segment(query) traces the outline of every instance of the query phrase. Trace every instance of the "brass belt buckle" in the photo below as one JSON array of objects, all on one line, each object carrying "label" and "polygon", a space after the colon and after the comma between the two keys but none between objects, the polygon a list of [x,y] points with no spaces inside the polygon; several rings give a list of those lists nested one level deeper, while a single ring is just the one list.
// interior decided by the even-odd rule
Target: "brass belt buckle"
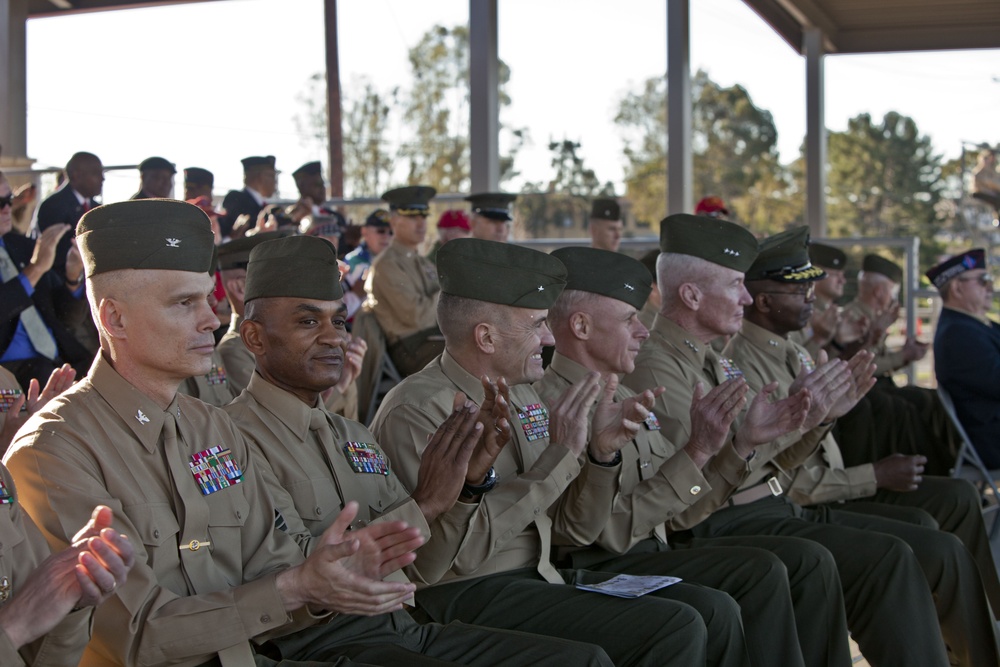
[{"label": "brass belt buckle", "polygon": [[186,544],[181,544],[179,547],[180,550],[184,550],[197,551],[201,548],[210,546],[211,543],[208,540],[203,542],[196,539]]},{"label": "brass belt buckle", "polygon": [[782,494],[783,490],[779,480],[775,477],[771,477],[766,481],[772,495],[774,496],[778,496]]}]

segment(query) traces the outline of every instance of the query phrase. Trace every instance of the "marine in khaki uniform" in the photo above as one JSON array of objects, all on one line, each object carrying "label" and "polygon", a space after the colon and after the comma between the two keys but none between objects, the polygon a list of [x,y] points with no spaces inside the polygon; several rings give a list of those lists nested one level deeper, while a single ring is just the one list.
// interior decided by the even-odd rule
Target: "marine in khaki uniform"
[{"label": "marine in khaki uniform", "polygon": [[[705,621],[691,606],[653,594],[632,601],[589,594],[574,589],[572,583],[600,581],[611,575],[577,570],[558,571],[549,560],[554,533],[577,545],[593,542],[609,519],[622,467],[614,452],[630,439],[639,425],[626,422],[609,389],[599,390],[597,374],[591,374],[552,403],[544,404],[529,383],[542,378],[541,348],[553,342],[545,315],[565,284],[565,267],[555,258],[523,247],[476,239],[460,239],[446,243],[437,256],[443,291],[438,313],[447,344],[443,355],[390,391],[375,417],[372,430],[389,455],[405,485],[415,486],[427,438],[450,413],[457,390],[481,405],[486,435],[501,431],[496,441],[488,440],[474,452],[458,507],[465,519],[446,523],[439,539],[457,545],[454,558],[434,563],[432,554],[420,553],[408,573],[422,585],[416,600],[425,617],[438,622],[461,621],[593,642],[603,647],[617,665],[706,664],[706,633],[724,647],[712,647],[715,664],[746,664],[738,608],[727,596],[704,590],[703,602],[715,605]],[[599,393],[601,397],[593,420],[586,418]],[[598,424],[588,438],[591,423]],[[427,577],[433,569],[442,575]]]},{"label": "marine in khaki uniform", "polygon": [[[818,449],[794,469],[783,468],[781,456],[769,463],[790,498],[801,505],[812,506],[879,495],[888,502],[834,504],[836,519],[840,524],[894,535],[909,543],[926,575],[937,606],[945,641],[960,665],[994,664],[1000,660],[994,622],[975,560],[961,543],[935,527],[920,527],[920,507],[947,520],[955,504],[965,508],[981,530],[972,534],[986,552],[985,566],[996,575],[981,517],[976,505],[977,495],[967,482],[948,478],[922,477],[924,457],[891,456],[869,465],[844,468],[836,439],[827,433]],[[808,351],[788,339],[788,334],[809,320],[815,282],[827,279],[822,273],[792,270],[809,264],[807,228],[801,227],[763,240],[759,257],[746,274],[748,288],[754,300],[747,310],[741,331],[732,338],[725,351],[740,369],[754,391],[773,380],[780,382],[776,395],[784,396],[800,374],[816,368]]]},{"label": "marine in khaki uniform", "polygon": [[[852,465],[871,462],[892,453],[919,454],[928,457],[926,468],[929,474],[948,476],[957,451],[957,438],[934,391],[913,385],[897,386],[892,376],[894,372],[924,357],[930,344],[918,341],[910,331],[902,348],[890,350],[887,345],[887,331],[896,321],[899,311],[898,295],[904,271],[899,265],[878,255],[871,254],[864,257],[862,271],[858,277],[858,295],[844,309],[844,318],[849,321],[861,321],[869,324],[859,345],[875,354],[877,384],[871,393],[874,413],[892,424],[906,423],[914,425],[907,440],[899,443],[887,438],[881,439],[882,448],[892,445],[908,448],[893,450],[881,449],[873,453],[873,458],[863,461],[854,452],[854,443],[845,442],[845,460]],[[856,347],[850,345],[840,354],[847,359]]]},{"label": "marine in khaki uniform", "polygon": [[617,252],[620,246],[624,225],[619,204],[616,199],[598,198],[592,202],[591,212],[588,224],[592,248]]},{"label": "marine in khaki uniform", "polygon": [[512,217],[510,211],[510,205],[517,199],[517,195],[500,192],[474,193],[466,197],[466,201],[470,202],[471,208],[470,224],[472,238],[501,242],[507,242],[511,231]]},{"label": "marine in khaki uniform", "polygon": [[[807,392],[797,387],[792,395],[775,404],[809,393],[808,410],[800,430],[755,447],[746,464],[751,470],[736,493],[723,494],[721,500],[709,493],[692,508],[709,501],[708,513],[685,534],[671,536],[672,544],[683,545],[690,539],[760,535],[782,535],[813,540],[829,550],[837,565],[843,587],[848,624],[865,657],[873,665],[948,665],[931,596],[914,554],[901,539],[835,524],[832,511],[802,508],[783,495],[764,464],[790,448],[804,456],[813,451],[830,426],[822,421],[850,407],[858,394],[870,384],[870,363],[850,366],[840,361],[826,364],[808,377]],[[726,221],[676,214],[661,222],[660,255],[657,267],[663,305],[652,332],[635,360],[636,370],[625,377],[625,384],[636,391],[663,385],[668,390],[658,398],[655,409],[665,435],[673,443],[686,442],[691,430],[689,414],[694,388],[700,381],[710,388],[741,372],[730,360],[718,357],[708,346],[717,337],[736,334],[743,322],[743,308],[752,301],[744,286],[744,273],[757,257],[757,242],[745,229]],[[746,414],[737,419],[736,441],[754,413],[752,400]],[[764,391],[776,391],[776,383],[770,383]],[[807,265],[801,272],[818,271]]]},{"label": "marine in khaki uniform", "polygon": [[[281,647],[298,645],[295,632],[329,616],[310,611],[377,614],[399,609],[414,587],[381,579],[413,557],[408,554],[422,542],[418,530],[394,521],[343,534],[353,517],[345,511],[322,537],[323,545],[305,558],[293,538],[276,528],[273,505],[240,433],[223,411],[175,392],[182,379],[209,371],[217,321],[209,304],[213,239],[208,218],[198,207],[174,200],[118,202],[92,210],[82,218],[77,235],[86,266],[89,298],[101,335],[102,349],[88,375],[27,422],[5,459],[22,492],[22,502],[53,547],[65,546],[92,506],[105,504],[114,511],[113,527],[128,537],[136,552],[136,564],[127,581],[93,616],[93,634],[81,665],[138,664],[198,665],[217,660],[223,665],[276,664],[263,654],[253,655],[249,640],[274,652],[293,662],[298,655]],[[340,659],[333,641],[328,653],[314,640],[310,660]]]},{"label": "marine in khaki uniform", "polygon": [[[611,517],[593,546],[571,553],[571,561],[576,567],[642,574],[666,573],[728,592],[740,604],[751,661],[756,665],[844,665],[850,662],[846,623],[835,565],[822,548],[786,538],[760,536],[752,546],[709,546],[693,550],[671,550],[666,541],[671,519],[697,500],[710,486],[700,470],[726,441],[730,425],[744,403],[745,382],[739,377],[718,386],[696,403],[696,434],[670,458],[665,453],[675,448],[662,436],[655,412],[649,412],[634,437],[622,450],[621,492],[615,497]],[[590,371],[616,375],[634,371],[634,358],[649,333],[637,317],[652,287],[652,276],[641,262],[617,253],[586,248],[562,248],[552,253],[568,268],[568,285],[548,314],[557,349],[543,379],[533,385],[544,402],[551,402]],[[615,391],[615,402],[636,401],[636,393],[620,384]],[[652,402],[653,391],[644,392]]]},{"label": "marine in khaki uniform", "polygon": [[[251,250],[262,242],[290,236],[293,232],[282,230],[253,235],[224,244],[218,249],[219,268],[232,312],[229,328],[217,345],[216,352],[221,361],[227,382],[236,396],[248,385],[255,368],[255,357],[245,346],[239,333],[244,313],[244,295],[247,264]],[[358,393],[354,380],[357,376],[366,348],[365,341],[358,339],[351,340],[346,358],[345,370],[338,385],[324,392],[324,401],[330,411],[352,419],[357,419]],[[230,402],[212,404],[222,407]]]},{"label": "marine in khaki uniform", "polygon": [[[468,459],[480,431],[474,404],[461,397],[458,408],[429,444],[430,453],[412,496],[403,488],[372,434],[363,425],[328,413],[321,405],[319,392],[339,378],[346,345],[346,317],[342,305],[336,254],[331,246],[315,239],[298,237],[269,242],[252,252],[247,278],[247,317],[242,333],[258,359],[258,369],[246,391],[226,409],[246,436],[269,484],[278,511],[307,554],[317,547],[318,538],[350,500],[358,504],[357,524],[400,519],[419,528],[424,536],[433,535],[452,510],[465,478]],[[323,628],[370,646],[368,650],[352,655],[369,663],[390,665],[452,662],[472,665],[611,664],[601,649],[559,640],[461,625],[417,625],[407,612],[371,617],[342,615]],[[433,539],[422,547],[423,551],[439,548]],[[447,551],[440,556],[446,560],[454,553]]]},{"label": "marine in khaki uniform", "polygon": [[420,254],[419,249],[426,236],[428,204],[436,192],[433,188],[425,186],[411,186],[388,191],[381,197],[390,204],[390,225],[394,234],[387,248],[376,257],[371,265],[365,287],[368,297],[363,307],[373,312],[386,338],[390,357],[401,374],[408,375],[419,370],[443,349],[443,342],[436,321],[436,307],[440,286],[434,263]]}]

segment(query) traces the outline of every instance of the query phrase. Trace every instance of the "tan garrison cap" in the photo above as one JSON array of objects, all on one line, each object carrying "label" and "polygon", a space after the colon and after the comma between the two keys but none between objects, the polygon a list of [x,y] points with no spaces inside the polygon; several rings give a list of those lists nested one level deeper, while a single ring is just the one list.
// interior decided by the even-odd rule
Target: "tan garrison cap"
[{"label": "tan garrison cap", "polygon": [[836,247],[817,243],[810,243],[809,248],[809,256],[811,261],[816,265],[830,269],[844,269],[847,263],[847,255],[840,249]]},{"label": "tan garrison cap", "polygon": [[560,260],[566,268],[567,274],[566,289],[578,290],[610,297],[624,302],[638,309],[642,309],[652,289],[652,275],[641,262],[626,255],[610,251],[584,247],[567,247],[553,251],[552,256]]},{"label": "tan garrison cap", "polygon": [[284,238],[267,241],[255,247],[250,253],[245,286],[245,302],[264,297],[290,297],[328,301],[335,301],[343,298],[336,252],[333,246],[322,238],[307,236],[289,236]]},{"label": "tan garrison cap", "polygon": [[85,267],[86,275],[90,277],[107,272],[125,269],[162,269],[206,273],[211,270],[215,246],[209,219],[201,208],[185,202],[168,199],[145,199],[124,201],[97,207],[86,213],[77,225],[76,236]]},{"label": "tan garrison cap", "polygon": [[669,216],[661,221],[660,236],[660,252],[691,255],[725,267],[745,273],[757,257],[758,251],[758,244],[753,234],[738,224],[719,219],[680,213]]},{"label": "tan garrison cap", "polygon": [[445,243],[437,253],[437,266],[442,292],[450,295],[516,307],[535,309],[549,309],[566,286],[566,268],[559,260],[550,255],[517,245],[470,238],[461,238]]},{"label": "tan garrison cap", "polygon": [[621,220],[620,208],[618,203],[615,199],[602,198],[593,200],[590,218],[595,219],[599,219],[613,221],[617,221]]},{"label": "tan garrison cap", "polygon": [[745,279],[749,281],[762,280],[771,280],[786,283],[796,283],[816,281],[826,277],[826,273],[821,269],[811,264],[808,250],[809,230],[804,226],[776,234],[763,240],[760,244],[758,256],[746,273]]},{"label": "tan garrison cap", "polygon": [[862,268],[864,272],[880,274],[887,277],[895,283],[902,283],[903,271],[901,267],[893,262],[878,255],[870,254],[864,257]]},{"label": "tan garrison cap", "polygon": [[254,247],[268,241],[286,237],[294,234],[294,230],[285,229],[275,231],[260,233],[228,242],[218,247],[218,270],[228,270],[242,268],[246,269],[249,259],[250,253]]}]

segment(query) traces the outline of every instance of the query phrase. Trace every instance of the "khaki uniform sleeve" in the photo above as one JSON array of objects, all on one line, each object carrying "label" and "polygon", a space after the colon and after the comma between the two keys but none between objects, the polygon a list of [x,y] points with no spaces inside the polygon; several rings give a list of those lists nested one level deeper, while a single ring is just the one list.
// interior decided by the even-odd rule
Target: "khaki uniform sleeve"
[{"label": "khaki uniform sleeve", "polygon": [[273,529],[274,511],[252,459],[248,459],[243,483],[224,492],[244,493],[251,504],[241,532],[244,553],[252,554],[243,564],[244,582],[235,582],[233,588],[205,594],[179,596],[160,584],[152,564],[164,549],[175,549],[173,538],[180,527],[166,523],[166,514],[158,514],[165,522],[154,530],[151,524],[139,529],[128,513],[155,512],[157,507],[126,508],[105,489],[92,463],[58,435],[47,431],[37,438],[52,438],[43,449],[36,445],[17,449],[7,463],[19,484],[23,505],[32,513],[53,549],[65,548],[71,535],[88,520],[93,507],[103,503],[114,510],[113,528],[128,536],[135,550],[136,563],[125,585],[94,612],[94,638],[89,648],[109,661],[141,665],[175,664],[196,666],[208,661],[220,650],[256,638],[287,634],[316,621],[304,608],[293,616],[286,612],[275,582],[278,571],[301,562],[301,554],[292,542]]},{"label": "khaki uniform sleeve", "polygon": [[615,498],[619,495],[622,463],[615,466],[602,466],[595,464],[584,454],[580,472],[571,482],[550,512],[553,522],[553,533],[569,540],[572,545],[587,546],[597,541],[611,517]]},{"label": "khaki uniform sleeve", "polygon": [[0,628],[0,667],[24,667],[26,664],[14,647],[6,633]]},{"label": "khaki uniform sleeve", "polygon": [[791,482],[782,481],[787,496],[794,501],[805,506],[873,496],[877,489],[873,464],[866,464],[845,469],[833,469],[816,460],[793,470]]},{"label": "khaki uniform sleeve", "polygon": [[656,526],[662,523],[670,525],[675,518],[685,513],[710,489],[710,485],[685,452],[679,451],[661,464],[653,476],[640,482],[628,493],[619,495],[615,500],[611,516],[598,541],[601,547],[618,554],[624,553],[639,542],[649,537]]},{"label": "khaki uniform sleeve", "polygon": [[436,289],[428,293],[423,289],[421,284],[390,256],[373,264],[369,278],[369,290],[375,300],[374,313],[389,342],[393,343],[401,338],[436,325]]},{"label": "khaki uniform sleeve", "polygon": [[[512,479],[503,480],[475,504],[458,503],[437,522],[440,527],[432,533],[432,539],[418,551],[417,560],[407,571],[412,580],[427,584],[436,583],[450,569],[461,575],[474,573],[534,521],[538,512],[553,505],[572,480],[579,474],[580,465],[568,449],[559,445],[548,445],[530,469]],[[436,431],[435,416],[420,412],[411,405],[398,405],[376,422],[376,437],[383,446],[391,446],[393,464],[404,483],[412,489],[415,484],[420,457],[427,435]]]}]

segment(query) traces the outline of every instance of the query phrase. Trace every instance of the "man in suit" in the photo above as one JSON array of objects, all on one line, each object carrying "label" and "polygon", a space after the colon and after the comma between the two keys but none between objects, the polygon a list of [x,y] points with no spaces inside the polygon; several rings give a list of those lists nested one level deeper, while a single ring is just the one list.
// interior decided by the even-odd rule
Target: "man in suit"
[{"label": "man in suit", "polygon": [[12,231],[11,202],[13,194],[5,177],[0,173],[0,281],[0,363],[14,374],[21,386],[28,387],[32,378],[44,383],[54,369],[66,361],[75,367],[78,373],[84,372],[92,357],[72,334],[68,326],[79,322],[86,314],[87,306],[82,285],[83,267],[78,255],[68,266],[68,281],[76,283],[74,291],[51,269],[58,242],[70,229],[66,223],[54,224],[42,232],[36,242]]},{"label": "man in suit", "polygon": [[958,417],[986,466],[991,469],[1000,467],[1000,390],[996,382],[996,372],[1000,367],[1000,327],[986,316],[993,302],[993,276],[988,273],[985,250],[977,248],[955,256],[928,270],[926,274],[941,294],[944,306],[933,338],[935,371],[939,385],[951,394]]},{"label": "man in suit", "polygon": [[101,195],[104,181],[103,167],[100,159],[96,155],[86,152],[77,152],[71,157],[66,166],[67,179],[61,187],[39,204],[33,228],[35,235],[56,224],[68,224],[71,230],[61,238],[57,247],[53,267],[63,277],[66,257],[72,242],[74,229],[81,216],[87,211],[99,205],[95,198]]},{"label": "man in suit", "polygon": [[129,198],[133,200],[152,198],[168,198],[172,196],[176,169],[175,165],[162,157],[149,157],[141,162],[139,166],[140,176],[140,189]]},{"label": "man in suit", "polygon": [[[275,156],[251,156],[241,160],[244,172],[244,189],[228,192],[222,204],[227,214],[219,219],[223,237],[236,238],[242,237],[248,229],[253,227],[260,212],[263,208],[266,200],[274,195],[276,188]],[[249,215],[249,223],[234,230],[235,222],[240,215]]]}]

